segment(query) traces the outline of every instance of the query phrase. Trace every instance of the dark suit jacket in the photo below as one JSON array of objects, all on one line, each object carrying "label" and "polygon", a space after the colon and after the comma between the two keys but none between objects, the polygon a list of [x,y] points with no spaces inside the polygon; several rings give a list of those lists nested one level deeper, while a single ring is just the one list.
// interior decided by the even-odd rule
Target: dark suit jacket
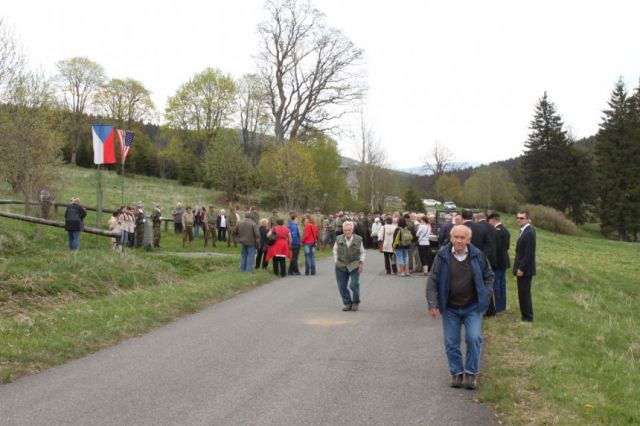
[{"label": "dark suit jacket", "polygon": [[489,254],[485,253],[493,270],[497,269],[497,256],[498,238],[498,234],[496,229],[487,221],[484,220],[479,222],[480,225],[484,226],[487,234],[487,239],[489,246]]},{"label": "dark suit jacket", "polygon": [[499,225],[495,227],[498,236],[497,243],[497,256],[496,269],[501,270],[505,270],[510,267],[510,260],[508,252],[510,247],[510,235],[509,231],[505,228],[503,224],[499,224]]},{"label": "dark suit jacket", "polygon": [[489,239],[487,228],[483,225],[479,223],[475,223],[472,221],[465,221],[463,224],[468,227],[472,230],[472,234],[471,243],[485,254],[487,258],[491,262],[492,249],[491,248],[491,243]]},{"label": "dark suit jacket", "polygon": [[513,274],[514,276],[519,268],[524,274],[524,276],[532,276],[536,274],[536,263],[535,259],[536,245],[536,238],[535,231],[532,226],[528,226],[521,234],[518,239],[516,245],[516,253],[513,268]]}]

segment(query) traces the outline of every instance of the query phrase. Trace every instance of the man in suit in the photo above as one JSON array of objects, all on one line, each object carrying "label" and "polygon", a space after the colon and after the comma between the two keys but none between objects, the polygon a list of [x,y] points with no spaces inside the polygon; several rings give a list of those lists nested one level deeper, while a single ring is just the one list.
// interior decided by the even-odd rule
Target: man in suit
[{"label": "man in suit", "polygon": [[488,216],[489,223],[494,227],[497,232],[497,249],[496,266],[494,270],[495,276],[494,292],[495,300],[495,309],[496,313],[506,310],[506,271],[510,266],[510,260],[508,252],[510,245],[510,233],[500,221],[500,216],[496,211]]},{"label": "man in suit", "polygon": [[461,213],[463,220],[463,224],[471,229],[472,233],[471,238],[471,244],[483,252],[488,259],[491,259],[492,253],[491,243],[486,228],[482,225],[473,221],[473,211],[464,208]]},{"label": "man in suit", "polygon": [[520,235],[516,244],[516,253],[513,268],[513,274],[517,279],[518,295],[521,314],[521,320],[524,322],[533,322],[533,311],[531,293],[532,278],[536,273],[536,263],[535,259],[536,243],[536,236],[535,231],[530,223],[528,211],[524,210],[517,213],[517,221],[520,226]]}]

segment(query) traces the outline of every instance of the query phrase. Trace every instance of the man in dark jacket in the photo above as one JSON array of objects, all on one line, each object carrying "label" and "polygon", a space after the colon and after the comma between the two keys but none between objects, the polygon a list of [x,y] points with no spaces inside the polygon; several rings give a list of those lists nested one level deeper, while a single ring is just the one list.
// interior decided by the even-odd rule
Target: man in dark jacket
[{"label": "man in dark jacket", "polygon": [[[451,386],[458,388],[477,389],[480,361],[483,339],[481,331],[483,315],[487,308],[493,292],[494,274],[485,255],[470,243],[472,232],[464,225],[453,226],[451,234],[451,242],[443,247],[437,254],[428,277],[426,292],[429,314],[434,318],[439,312],[442,316],[445,350],[452,379]],[[461,347],[461,329],[464,324],[465,329],[466,359],[463,363]]]},{"label": "man in dark jacket", "polygon": [[510,260],[508,252],[510,245],[510,233],[500,221],[500,216],[496,211],[488,216],[488,221],[497,230],[497,250],[496,265],[494,269],[495,276],[494,295],[496,313],[506,310],[506,271],[510,266]]},{"label": "man in dark jacket", "polygon": [[80,205],[80,199],[76,197],[72,199],[72,203],[68,206],[65,212],[65,229],[68,233],[69,247],[72,250],[78,250],[80,242],[80,235],[84,228],[83,220],[87,213],[85,208]]},{"label": "man in dark jacket", "polygon": [[517,279],[518,295],[521,314],[521,320],[524,322],[533,322],[533,311],[531,293],[532,278],[536,273],[536,262],[535,258],[536,246],[536,236],[535,231],[530,223],[528,211],[525,210],[517,213],[517,221],[520,226],[520,234],[516,244],[516,254],[513,269],[513,274]]},{"label": "man in dark jacket", "polygon": [[463,220],[463,224],[471,229],[472,233],[471,242],[475,247],[479,249],[486,255],[488,259],[491,259],[491,243],[488,236],[486,228],[482,225],[474,222],[473,217],[473,212],[467,209],[463,209],[461,213]]},{"label": "man in dark jacket", "polygon": [[258,226],[251,218],[249,210],[245,214],[245,218],[236,225],[231,232],[233,239],[241,244],[241,255],[240,272],[254,272],[254,260],[256,248],[260,242],[260,235]]}]

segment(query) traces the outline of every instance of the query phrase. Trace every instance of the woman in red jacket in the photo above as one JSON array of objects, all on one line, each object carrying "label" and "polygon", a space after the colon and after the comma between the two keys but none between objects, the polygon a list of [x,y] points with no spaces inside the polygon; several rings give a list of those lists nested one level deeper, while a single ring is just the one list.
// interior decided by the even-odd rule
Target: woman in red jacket
[{"label": "woman in red jacket", "polygon": [[315,244],[318,239],[318,229],[313,218],[310,214],[306,214],[304,218],[304,225],[302,243],[304,248],[305,264],[305,275],[316,275],[315,254]]},{"label": "woman in red jacket", "polygon": [[267,261],[273,259],[273,271],[276,276],[280,271],[280,276],[284,277],[286,274],[286,263],[285,258],[291,260],[292,256],[291,247],[291,237],[289,229],[284,226],[284,220],[280,218],[276,222],[276,226],[269,231],[267,235],[268,238],[275,234],[276,238],[275,242],[268,249],[266,256]]}]

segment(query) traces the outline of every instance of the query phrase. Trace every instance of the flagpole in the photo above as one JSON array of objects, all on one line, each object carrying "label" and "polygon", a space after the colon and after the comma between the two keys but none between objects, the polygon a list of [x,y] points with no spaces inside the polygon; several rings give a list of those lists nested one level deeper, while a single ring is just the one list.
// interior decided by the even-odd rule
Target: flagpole
[{"label": "flagpole", "polygon": [[121,205],[124,205],[124,189],[125,175],[125,171],[124,162],[122,158],[121,157],[122,171],[122,191],[121,189],[122,195],[122,200]]}]

